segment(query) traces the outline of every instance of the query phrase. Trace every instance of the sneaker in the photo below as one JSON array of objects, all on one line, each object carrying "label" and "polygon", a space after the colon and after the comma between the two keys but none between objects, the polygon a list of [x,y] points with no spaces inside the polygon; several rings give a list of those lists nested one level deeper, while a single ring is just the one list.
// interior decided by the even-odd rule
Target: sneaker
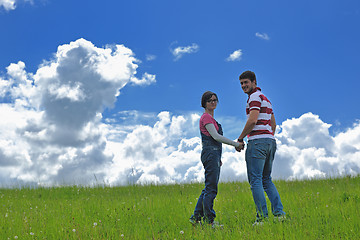
[{"label": "sneaker", "polygon": [[251,225],[254,226],[263,226],[265,221],[269,220],[267,219],[269,218],[264,218],[260,219],[261,218],[255,220],[255,222]]},{"label": "sneaker", "polygon": [[201,225],[201,218],[198,218],[193,215],[189,218],[189,222],[194,226]]},{"label": "sneaker", "polygon": [[277,222],[283,222],[287,219],[285,215],[283,214],[281,215],[274,216],[274,221]]},{"label": "sneaker", "polygon": [[222,229],[224,225],[219,224],[219,222],[214,221],[208,225],[212,226],[211,227],[211,228],[216,229]]},{"label": "sneaker", "polygon": [[265,223],[263,221],[257,220],[251,225],[254,226],[261,226]]}]

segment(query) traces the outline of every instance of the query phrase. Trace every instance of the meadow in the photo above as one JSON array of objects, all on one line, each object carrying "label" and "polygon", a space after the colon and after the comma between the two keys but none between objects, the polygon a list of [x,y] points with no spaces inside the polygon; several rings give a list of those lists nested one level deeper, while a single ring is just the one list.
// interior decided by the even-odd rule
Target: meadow
[{"label": "meadow", "polygon": [[97,186],[93,187],[71,186],[45,188],[20,188],[12,189],[0,188],[0,239],[360,239],[360,176],[352,177],[297,181],[274,181],[280,193],[288,219],[282,223],[274,222],[272,217],[262,226],[253,227],[252,224],[255,219],[255,209],[248,182],[240,182],[220,183],[218,196],[214,207],[217,213],[217,221],[225,226],[221,229],[213,229],[208,226],[201,226],[193,227],[188,220],[194,209],[199,194],[203,187],[202,183],[166,185],[134,185],[122,187]]}]

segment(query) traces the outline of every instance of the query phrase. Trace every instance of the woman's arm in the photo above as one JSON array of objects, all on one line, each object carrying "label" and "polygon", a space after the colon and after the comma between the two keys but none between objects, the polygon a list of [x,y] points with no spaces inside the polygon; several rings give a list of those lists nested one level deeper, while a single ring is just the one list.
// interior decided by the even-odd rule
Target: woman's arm
[{"label": "woman's arm", "polygon": [[241,143],[233,141],[219,134],[216,129],[214,125],[209,123],[210,124],[206,124],[205,127],[209,133],[216,141],[226,144],[231,145],[235,147],[239,147]]}]

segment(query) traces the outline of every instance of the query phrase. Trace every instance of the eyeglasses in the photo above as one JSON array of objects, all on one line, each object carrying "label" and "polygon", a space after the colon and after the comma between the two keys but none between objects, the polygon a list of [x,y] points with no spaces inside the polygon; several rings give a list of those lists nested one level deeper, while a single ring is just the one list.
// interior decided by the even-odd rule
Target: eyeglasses
[{"label": "eyeglasses", "polygon": [[218,99],[210,99],[206,102],[210,103],[214,102],[214,103],[218,102]]}]

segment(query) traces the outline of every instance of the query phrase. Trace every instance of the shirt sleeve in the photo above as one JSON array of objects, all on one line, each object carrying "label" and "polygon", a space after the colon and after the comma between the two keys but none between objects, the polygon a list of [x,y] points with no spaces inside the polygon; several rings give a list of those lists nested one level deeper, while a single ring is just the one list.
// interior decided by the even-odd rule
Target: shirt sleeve
[{"label": "shirt sleeve", "polygon": [[261,106],[261,101],[262,101],[259,95],[253,94],[250,96],[249,103],[249,111],[255,110],[259,110],[260,112]]},{"label": "shirt sleeve", "polygon": [[216,130],[218,130],[218,127],[216,122],[211,115],[207,114],[204,113],[201,118],[200,121],[200,131],[204,134],[208,136],[211,136],[209,132],[207,130],[205,126],[208,124],[214,124]]},{"label": "shirt sleeve", "polygon": [[204,114],[203,119],[202,117],[202,122],[203,126],[205,126],[210,123],[211,123],[212,125],[213,121],[212,117],[208,114]]},{"label": "shirt sleeve", "polygon": [[216,130],[214,124],[210,123],[210,124],[205,125],[205,127],[212,137],[217,141],[225,144],[234,146],[235,147],[239,147],[240,143],[235,141],[233,141],[219,134]]}]

